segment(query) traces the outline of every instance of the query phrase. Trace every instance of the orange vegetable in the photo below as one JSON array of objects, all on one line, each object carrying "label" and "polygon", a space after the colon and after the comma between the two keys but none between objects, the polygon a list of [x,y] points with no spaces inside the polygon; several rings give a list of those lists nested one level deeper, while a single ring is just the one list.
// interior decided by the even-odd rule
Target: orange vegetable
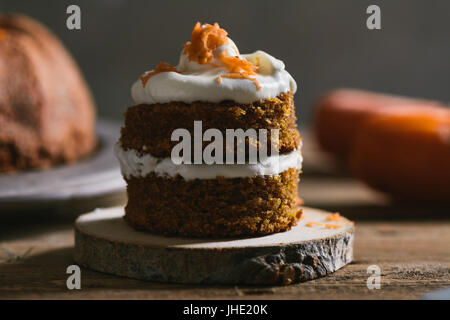
[{"label": "orange vegetable", "polygon": [[428,113],[439,117],[446,108],[436,102],[399,96],[390,95],[354,89],[336,89],[325,94],[315,104],[316,115],[315,120],[315,132],[320,146],[326,151],[336,155],[339,159],[347,160],[356,138],[368,120],[374,116],[386,114],[399,113],[409,114],[416,113]]},{"label": "orange vegetable", "polygon": [[368,121],[355,140],[355,144],[350,157],[351,168],[355,175],[371,186],[400,198],[408,198],[420,200],[450,201],[450,111],[438,117],[427,114],[406,114],[377,116]]}]

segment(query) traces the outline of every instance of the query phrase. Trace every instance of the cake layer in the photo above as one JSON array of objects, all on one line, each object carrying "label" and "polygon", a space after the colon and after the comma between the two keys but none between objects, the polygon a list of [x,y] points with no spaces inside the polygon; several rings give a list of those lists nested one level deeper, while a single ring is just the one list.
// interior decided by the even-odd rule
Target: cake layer
[{"label": "cake layer", "polygon": [[221,237],[228,236],[261,235],[288,230],[300,218],[301,212],[297,206],[297,186],[299,178],[299,169],[289,169],[277,175],[229,179],[222,178],[202,180],[198,179],[187,181],[178,175],[173,178],[163,177],[151,173],[144,178],[134,177],[126,178],[128,185],[128,201],[125,218],[133,227],[167,235],[177,235],[201,237]]},{"label": "cake layer", "polygon": [[133,149],[125,150],[117,143],[114,151],[120,163],[121,170],[123,175],[128,178],[132,176],[137,177],[144,177],[151,173],[161,176],[173,177],[179,175],[186,180],[199,179],[214,179],[219,176],[226,178],[235,178],[259,176],[270,175],[277,175],[291,168],[301,170],[303,157],[302,159],[301,150],[295,150],[285,154],[270,156],[253,164],[175,164],[171,158],[156,158],[149,154],[139,154],[139,152]]},{"label": "cake layer", "polygon": [[[249,104],[241,104],[230,101],[225,101],[217,104],[205,102],[195,102],[191,104],[176,102],[165,104],[139,105],[128,108],[125,114],[125,123],[120,141],[124,149],[133,149],[143,153],[162,158],[170,157],[172,148],[179,142],[171,140],[172,132],[179,128],[187,129],[194,137],[194,121],[201,120],[203,131],[212,128],[220,130],[225,137],[226,129],[256,129],[279,129],[279,153],[286,153],[299,148],[301,138],[296,126],[296,119],[292,93],[286,93],[272,99],[268,99]],[[270,134],[268,132],[268,143],[271,143]],[[211,142],[203,142],[204,147]]]}]

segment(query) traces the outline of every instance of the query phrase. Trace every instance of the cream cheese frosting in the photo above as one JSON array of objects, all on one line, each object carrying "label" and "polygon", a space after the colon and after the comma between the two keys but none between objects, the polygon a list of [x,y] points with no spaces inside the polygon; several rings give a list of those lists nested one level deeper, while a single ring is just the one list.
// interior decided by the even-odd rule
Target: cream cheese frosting
[{"label": "cream cheese frosting", "polygon": [[255,164],[182,164],[178,165],[173,163],[171,158],[156,158],[149,154],[142,155],[137,151],[132,149],[124,150],[118,142],[114,150],[119,161],[122,174],[127,178],[134,177],[144,177],[151,173],[155,173],[157,176],[174,177],[178,174],[186,180],[201,179],[214,179],[218,177],[231,178],[241,178],[259,176],[270,176],[277,175],[291,168],[301,170],[303,158],[299,149],[288,153],[271,156]]},{"label": "cream cheese frosting", "polygon": [[[188,103],[199,101],[218,103],[225,100],[230,100],[244,104],[250,103],[264,99],[274,98],[282,93],[291,91],[295,93],[297,86],[295,81],[285,69],[284,63],[263,51],[257,51],[251,54],[240,54],[238,49],[232,40],[226,36],[226,43],[215,48],[212,52],[212,56],[209,62],[201,64],[191,59],[186,50],[182,51],[179,62],[174,71],[161,72],[153,75],[145,82],[140,79],[134,83],[131,90],[132,98],[136,104],[146,104],[165,103],[177,101]],[[220,58],[224,56],[229,57],[235,57],[249,62],[255,66],[256,72],[250,78],[234,78],[224,77],[230,71]]]}]

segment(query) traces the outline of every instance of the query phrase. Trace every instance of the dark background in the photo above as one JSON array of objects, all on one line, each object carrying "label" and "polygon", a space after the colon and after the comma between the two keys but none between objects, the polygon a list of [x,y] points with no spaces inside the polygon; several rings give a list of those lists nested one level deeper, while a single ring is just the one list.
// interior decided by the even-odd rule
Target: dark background
[{"label": "dark background", "polygon": [[[46,24],[58,35],[71,51],[80,65],[94,94],[100,116],[119,119],[127,106],[131,105],[130,86],[143,71],[151,69],[161,60],[177,64],[182,44],[189,39],[191,30],[197,21],[212,23],[217,22],[228,31],[242,53],[248,53],[261,49],[284,61],[288,70],[295,78],[299,86],[296,96],[296,102],[299,121],[304,125],[312,115],[311,104],[318,95],[331,88],[342,86],[348,86],[441,100],[450,102],[450,0],[400,0],[378,1],[351,0],[271,1],[254,0],[212,1],[156,1],[132,0],[48,1],[0,0],[0,12],[18,12],[27,14]],[[81,8],[82,30],[69,32],[66,27],[66,7],[71,4],[78,4]],[[381,6],[382,30],[367,30],[366,25],[366,9],[371,3]]]}]

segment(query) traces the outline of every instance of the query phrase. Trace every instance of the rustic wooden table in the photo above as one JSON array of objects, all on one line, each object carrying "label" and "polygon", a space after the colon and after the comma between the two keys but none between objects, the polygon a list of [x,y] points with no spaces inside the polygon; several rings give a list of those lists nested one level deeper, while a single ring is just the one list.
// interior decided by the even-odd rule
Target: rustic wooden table
[{"label": "rustic wooden table", "polygon": [[[338,212],[356,222],[356,230],[354,262],[328,277],[308,282],[286,286],[262,287],[180,285],[145,282],[113,276],[83,269],[81,276],[81,290],[68,290],[66,286],[66,268],[73,263],[73,234],[72,225],[74,217],[60,215],[49,212],[30,212],[14,214],[0,214],[0,298],[17,299],[29,298],[60,299],[251,299],[416,299],[431,291],[450,286],[450,212],[449,206],[411,205],[391,204],[387,199],[347,176],[336,174],[331,165],[314,150],[309,150],[310,155],[306,157],[303,177],[300,186],[300,193],[307,205]],[[368,290],[366,283],[369,276],[366,269],[371,265],[378,265],[381,269],[381,289]]]}]

